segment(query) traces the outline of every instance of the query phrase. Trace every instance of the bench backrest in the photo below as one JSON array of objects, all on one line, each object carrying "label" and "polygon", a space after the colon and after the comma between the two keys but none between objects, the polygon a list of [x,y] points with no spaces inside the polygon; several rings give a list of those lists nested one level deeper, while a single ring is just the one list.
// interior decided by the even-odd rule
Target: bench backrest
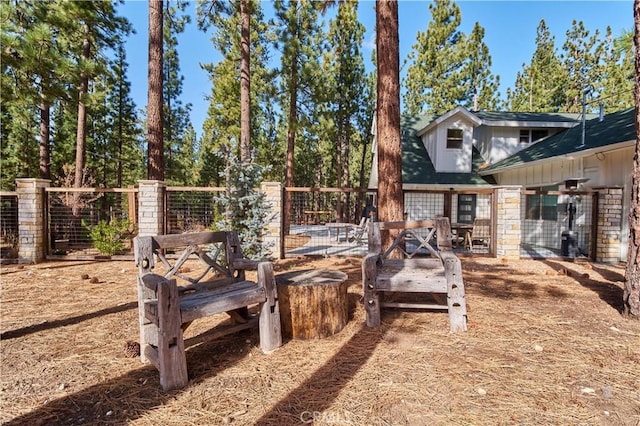
[{"label": "bench backrest", "polygon": [[[139,236],[134,239],[134,250],[135,262],[139,269],[139,275],[149,274],[155,265],[156,258],[162,262],[166,268],[165,278],[176,277],[195,285],[210,272],[213,271],[218,275],[240,281],[245,280],[244,269],[238,267],[238,263],[243,257],[239,239],[236,231],[208,231],[204,232],[151,236]],[[183,265],[189,259],[197,256],[206,266],[204,272],[199,276],[188,275],[182,272]]]},{"label": "bench backrest", "polygon": [[[452,250],[452,235],[449,220],[446,216],[432,220],[386,222],[373,222],[369,228],[369,244],[368,249],[369,253],[379,254],[382,259],[386,259],[394,251],[400,251],[404,257],[412,257],[418,254],[422,248],[426,249],[430,254],[436,257],[441,257],[438,251],[448,250]],[[382,232],[394,230],[398,232],[391,246],[387,248],[383,253],[382,248]],[[414,246],[412,251],[406,244],[411,241]]]}]

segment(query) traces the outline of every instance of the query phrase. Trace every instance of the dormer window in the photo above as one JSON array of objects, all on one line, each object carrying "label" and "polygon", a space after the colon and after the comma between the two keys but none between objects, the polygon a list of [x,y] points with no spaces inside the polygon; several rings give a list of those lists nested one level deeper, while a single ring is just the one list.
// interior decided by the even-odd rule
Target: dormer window
[{"label": "dormer window", "polygon": [[462,149],[463,145],[463,129],[448,128],[447,131],[447,136],[446,149]]},{"label": "dormer window", "polygon": [[520,129],[520,136],[519,141],[523,144],[528,144],[533,143],[545,138],[549,135],[549,131],[546,129]]}]

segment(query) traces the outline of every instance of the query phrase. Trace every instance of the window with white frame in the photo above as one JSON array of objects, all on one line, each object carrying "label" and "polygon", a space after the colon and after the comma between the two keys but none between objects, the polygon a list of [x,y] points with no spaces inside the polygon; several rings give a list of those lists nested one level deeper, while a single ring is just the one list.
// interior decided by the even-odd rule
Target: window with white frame
[{"label": "window with white frame", "polygon": [[545,138],[549,135],[549,131],[546,129],[520,129],[520,135],[519,139],[520,143],[524,144],[528,144],[533,143]]},{"label": "window with white frame", "polygon": [[462,149],[463,145],[463,129],[449,128],[447,131],[447,138],[446,149]]}]

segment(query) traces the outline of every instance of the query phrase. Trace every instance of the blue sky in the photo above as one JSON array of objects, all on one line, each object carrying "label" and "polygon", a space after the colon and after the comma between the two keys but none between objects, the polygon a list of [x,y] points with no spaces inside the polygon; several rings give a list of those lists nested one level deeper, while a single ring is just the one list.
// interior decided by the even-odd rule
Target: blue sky
[{"label": "blue sky", "polygon": [[[500,91],[504,94],[507,88],[513,86],[516,73],[522,69],[522,64],[529,62],[535,47],[536,28],[543,18],[555,36],[556,46],[559,50],[565,40],[565,34],[571,27],[573,20],[582,21],[591,34],[597,29],[603,35],[607,26],[611,27],[615,38],[624,31],[633,29],[633,2],[629,0],[585,1],[501,1],[466,0],[457,2],[462,14],[461,30],[468,34],[476,21],[485,28],[485,41],[491,54],[493,73],[500,76]],[[201,63],[215,62],[221,58],[209,41],[209,35],[197,29],[194,17],[192,22],[179,37],[179,51],[182,73],[184,77],[182,101],[193,105],[191,120],[199,136],[208,106],[206,97],[212,88],[207,75],[200,67]],[[132,86],[132,96],[138,109],[146,108],[147,88],[147,58],[148,6],[146,1],[128,0],[119,7],[119,13],[129,19],[137,33],[131,36],[127,43],[127,58],[129,65],[129,76]],[[415,42],[417,32],[426,30],[431,17],[428,7],[429,2],[421,0],[399,0],[400,59],[402,64]],[[359,7],[359,18],[366,29],[363,53],[369,70],[371,51],[375,46],[375,1],[361,1]],[[263,1],[263,7],[267,19],[271,10],[270,1]],[[189,4],[189,11],[195,15],[195,1]]]}]

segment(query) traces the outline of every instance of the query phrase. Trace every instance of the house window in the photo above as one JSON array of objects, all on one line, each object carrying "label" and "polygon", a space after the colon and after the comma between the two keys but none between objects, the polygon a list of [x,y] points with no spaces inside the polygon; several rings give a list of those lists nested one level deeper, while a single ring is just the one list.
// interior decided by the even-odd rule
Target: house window
[{"label": "house window", "polygon": [[462,149],[463,143],[463,129],[447,129],[447,142],[446,149]]},{"label": "house window", "polygon": [[548,136],[549,135],[549,131],[545,129],[521,129],[520,131],[519,142],[523,144],[528,144],[536,142]]},{"label": "house window", "polygon": [[475,218],[476,206],[476,194],[459,194],[458,197],[457,220],[458,223],[472,224]]},{"label": "house window", "polygon": [[557,195],[549,195],[544,192],[551,191],[557,191],[559,187],[555,186],[550,187],[534,188],[529,188],[532,190],[539,191],[539,193],[526,195],[526,209],[525,218],[533,220],[542,220],[557,221]]}]

